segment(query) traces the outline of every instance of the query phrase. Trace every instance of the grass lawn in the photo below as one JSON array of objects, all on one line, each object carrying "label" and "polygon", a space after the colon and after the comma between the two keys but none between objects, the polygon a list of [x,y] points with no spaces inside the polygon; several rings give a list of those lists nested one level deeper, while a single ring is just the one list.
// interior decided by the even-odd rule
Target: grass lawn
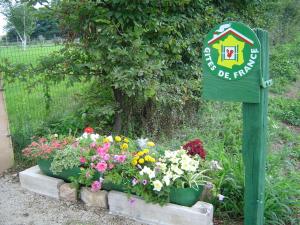
[{"label": "grass lawn", "polygon": [[[46,110],[46,98],[45,98],[42,85],[36,86],[29,91],[26,86],[29,83],[16,80],[12,83],[5,83],[5,96],[10,125],[10,130],[12,137],[17,160],[20,156],[18,154],[22,148],[29,143],[30,139],[35,133],[37,129],[40,129],[44,121],[50,118],[62,118],[72,113],[78,104],[76,98],[76,94],[81,93],[85,86],[79,82],[71,86],[66,82],[54,84],[50,87],[50,95],[51,97],[50,110]],[[50,54],[52,52],[59,50],[63,46],[47,44],[48,45],[37,45],[27,46],[26,50],[24,50],[19,46],[0,47],[0,60],[6,58],[11,62],[17,64],[27,64],[36,65],[39,59]],[[20,163],[22,160],[20,157]]]},{"label": "grass lawn", "polygon": [[35,65],[40,58],[47,55],[52,52],[61,49],[62,46],[58,45],[50,44],[46,44],[48,45],[28,45],[25,51],[21,46],[7,46],[9,47],[4,46],[0,46],[0,60],[4,58],[10,59],[9,60],[13,63],[18,63],[31,64]]}]

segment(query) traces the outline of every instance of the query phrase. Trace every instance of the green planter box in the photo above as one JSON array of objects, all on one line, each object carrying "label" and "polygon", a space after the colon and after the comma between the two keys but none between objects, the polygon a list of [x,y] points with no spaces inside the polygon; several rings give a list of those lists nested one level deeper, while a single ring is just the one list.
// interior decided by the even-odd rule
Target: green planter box
[{"label": "green planter box", "polygon": [[41,159],[37,162],[39,166],[41,171],[46,175],[48,176],[57,178],[62,179],[67,182],[71,182],[70,181],[69,177],[75,177],[79,176],[80,172],[80,168],[79,167],[75,167],[71,169],[67,169],[62,171],[62,172],[57,174],[53,174],[53,173],[50,169],[52,161],[53,160]]},{"label": "green planter box", "polygon": [[171,189],[169,197],[170,197],[170,202],[176,204],[190,207],[194,205],[199,199],[203,191],[203,186],[199,186],[198,189],[190,188],[173,188]]},{"label": "green planter box", "polygon": [[105,182],[105,180],[102,186],[102,189],[109,191],[112,190],[123,192],[127,191],[126,190],[126,188],[125,184],[115,184],[111,182]]}]

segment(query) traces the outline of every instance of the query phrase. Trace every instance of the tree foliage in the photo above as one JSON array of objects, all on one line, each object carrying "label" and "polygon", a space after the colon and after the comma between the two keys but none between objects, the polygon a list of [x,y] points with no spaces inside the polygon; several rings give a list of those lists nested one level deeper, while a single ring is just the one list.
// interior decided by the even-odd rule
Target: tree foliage
[{"label": "tree foliage", "polygon": [[[129,122],[138,121],[137,127],[145,127],[158,130],[158,126],[153,128],[154,124],[166,127],[183,121],[183,117],[191,110],[199,106],[201,93],[201,48],[204,35],[214,25],[226,19],[229,20],[242,19],[254,24],[253,16],[259,9],[259,4],[252,1],[241,4],[237,1],[226,3],[222,1],[171,0],[137,1],[116,0],[112,1],[104,0],[100,1],[80,0],[71,1],[63,0],[55,7],[59,17],[60,25],[69,41],[79,40],[78,44],[70,44],[65,53],[69,54],[71,49],[75,49],[76,54],[85,55],[75,61],[67,60],[63,63],[70,68],[77,69],[71,73],[73,77],[77,74],[78,76],[95,77],[106,88],[111,90],[118,106],[115,119],[115,129],[119,131],[122,124],[126,126]],[[164,113],[169,113],[162,118]]]},{"label": "tree foliage", "polygon": [[14,4],[8,3],[7,2],[5,10],[3,13],[7,20],[7,22],[6,29],[15,31],[20,39],[21,39],[23,47],[26,48],[27,41],[30,36],[34,30],[35,25],[35,21],[36,19],[34,15],[34,8],[24,3],[22,4],[18,3]]}]

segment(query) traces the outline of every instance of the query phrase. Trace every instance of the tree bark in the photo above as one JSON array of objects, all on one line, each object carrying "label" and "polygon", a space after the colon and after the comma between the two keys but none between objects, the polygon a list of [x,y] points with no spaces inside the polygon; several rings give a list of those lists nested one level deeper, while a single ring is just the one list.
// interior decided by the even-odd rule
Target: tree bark
[{"label": "tree bark", "polygon": [[122,114],[123,110],[122,110],[124,103],[124,98],[125,96],[123,92],[119,89],[117,89],[113,88],[114,97],[117,103],[119,108],[116,113],[115,116],[113,129],[116,134],[120,134],[122,127]]}]

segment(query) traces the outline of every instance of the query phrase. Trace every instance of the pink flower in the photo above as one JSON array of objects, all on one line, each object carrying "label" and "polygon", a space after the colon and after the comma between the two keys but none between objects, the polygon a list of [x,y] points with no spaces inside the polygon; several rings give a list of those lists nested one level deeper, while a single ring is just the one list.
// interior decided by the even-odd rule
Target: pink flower
[{"label": "pink flower", "polygon": [[136,199],[132,198],[130,198],[129,201],[130,205],[133,206],[135,205],[136,201]]},{"label": "pink flower", "polygon": [[96,191],[100,190],[102,185],[101,182],[97,181],[94,181],[91,186],[91,190],[94,192],[96,192]]},{"label": "pink flower", "polygon": [[96,161],[98,157],[97,155],[93,155],[91,158],[91,161]]},{"label": "pink flower", "polygon": [[135,177],[132,181],[132,185],[135,186],[138,182],[138,181]]},{"label": "pink flower", "polygon": [[93,163],[91,163],[90,166],[91,168],[95,168],[95,164]]},{"label": "pink flower", "polygon": [[105,172],[107,168],[107,164],[104,162],[100,162],[96,165],[96,169],[100,172]]},{"label": "pink flower", "polygon": [[119,163],[124,163],[126,159],[126,155],[115,155],[114,158],[114,160],[118,162]]},{"label": "pink flower", "polygon": [[89,171],[87,171],[85,176],[87,177],[85,178],[89,178],[91,176]]},{"label": "pink flower", "polygon": [[86,161],[86,159],[85,158],[81,156],[80,159],[80,163],[84,164]]},{"label": "pink flower", "polygon": [[108,166],[110,170],[114,168],[114,164],[111,164],[111,162]]},{"label": "pink flower", "polygon": [[90,144],[91,149],[92,148],[95,148],[96,147],[96,143],[94,142]]},{"label": "pink flower", "polygon": [[148,181],[147,180],[143,180],[142,184],[143,182],[143,185],[147,185]]},{"label": "pink flower", "polygon": [[97,153],[101,156],[105,156],[103,155],[107,154],[108,151],[110,147],[110,143],[104,143],[104,145],[103,146],[98,148],[97,151]]},{"label": "pink flower", "polygon": [[77,148],[79,144],[78,142],[74,142],[72,145],[72,147]]},{"label": "pink flower", "polygon": [[109,154],[105,154],[102,158],[104,159],[102,160],[108,161],[110,159],[110,155]]}]

